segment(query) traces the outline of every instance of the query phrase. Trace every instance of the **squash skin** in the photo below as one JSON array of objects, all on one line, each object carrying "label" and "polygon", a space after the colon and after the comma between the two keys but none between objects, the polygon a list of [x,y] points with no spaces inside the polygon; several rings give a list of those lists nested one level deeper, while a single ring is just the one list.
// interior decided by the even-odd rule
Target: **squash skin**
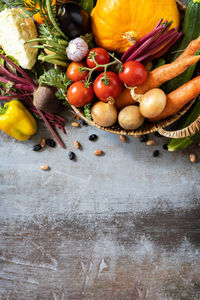
[{"label": "squash skin", "polygon": [[134,36],[136,41],[153,30],[161,18],[164,20],[173,21],[172,27],[179,27],[180,21],[180,15],[175,0],[126,0],[98,0],[96,5],[92,11],[91,15],[92,31],[97,45],[110,51],[114,51],[120,53],[124,53],[133,44],[124,37],[127,32],[134,32]]}]

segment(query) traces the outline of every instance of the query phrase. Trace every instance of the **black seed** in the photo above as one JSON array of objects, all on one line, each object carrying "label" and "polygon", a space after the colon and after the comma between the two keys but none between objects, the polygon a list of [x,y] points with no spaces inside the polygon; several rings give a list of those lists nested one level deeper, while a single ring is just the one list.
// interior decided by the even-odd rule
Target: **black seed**
[{"label": "black seed", "polygon": [[81,120],[80,123],[80,124],[84,126],[88,126],[88,124],[85,120]]},{"label": "black seed", "polygon": [[75,158],[75,153],[73,152],[69,152],[68,155],[69,159],[72,160]]},{"label": "black seed", "polygon": [[93,135],[90,135],[88,139],[91,141],[94,141],[98,138],[96,134],[91,134]]},{"label": "black seed", "polygon": [[56,146],[56,142],[55,141],[51,139],[47,139],[46,141],[46,145],[47,145],[53,148],[54,147]]},{"label": "black seed", "polygon": [[168,150],[168,145],[166,144],[164,144],[163,147],[164,150]]},{"label": "black seed", "polygon": [[153,153],[153,157],[158,157],[159,155],[159,151],[157,150],[156,149]]},{"label": "black seed", "polygon": [[148,135],[142,135],[139,140],[141,141],[139,142],[145,143],[143,142],[147,142],[149,138]]},{"label": "black seed", "polygon": [[42,149],[40,148],[42,148],[40,144],[37,144],[33,146],[33,151],[38,151]]}]

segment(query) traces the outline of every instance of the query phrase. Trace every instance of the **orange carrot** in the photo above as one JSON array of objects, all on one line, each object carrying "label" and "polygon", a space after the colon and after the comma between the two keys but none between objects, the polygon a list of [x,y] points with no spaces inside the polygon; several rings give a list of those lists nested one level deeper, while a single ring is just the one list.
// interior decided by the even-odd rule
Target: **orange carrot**
[{"label": "orange carrot", "polygon": [[193,79],[167,95],[167,103],[165,108],[163,112],[158,116],[152,119],[148,119],[151,121],[156,121],[167,118],[168,117],[176,113],[182,108],[190,101],[196,97],[200,94],[200,76],[198,76]]},{"label": "orange carrot", "polygon": [[184,57],[193,55],[199,50],[200,46],[200,37],[198,37],[198,38],[190,42],[188,46],[180,56],[177,56],[179,57],[175,60],[177,61],[181,60]]},{"label": "orange carrot", "polygon": [[130,89],[126,88],[124,88],[119,96],[115,101],[115,105],[118,111],[119,110],[120,110],[125,107],[129,105],[132,105],[136,103],[136,101],[134,101],[130,93],[131,91]]},{"label": "orange carrot", "polygon": [[165,82],[177,76],[182,73],[189,67],[196,63],[200,60],[200,56],[194,56],[196,55],[192,56],[187,56],[177,61],[177,60],[169,64],[164,65],[150,72],[147,79],[143,85],[137,87],[135,91],[136,94],[144,94],[148,91],[154,88],[156,88],[160,86]]}]

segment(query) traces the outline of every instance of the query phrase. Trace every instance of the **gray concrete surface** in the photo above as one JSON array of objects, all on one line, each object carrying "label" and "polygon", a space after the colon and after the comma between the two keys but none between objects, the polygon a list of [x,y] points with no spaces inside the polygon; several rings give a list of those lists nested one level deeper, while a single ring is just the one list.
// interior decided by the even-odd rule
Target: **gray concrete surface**
[{"label": "gray concrete surface", "polygon": [[[58,146],[54,149],[47,148],[37,153],[32,151],[32,146],[40,141],[42,137],[51,137],[42,124],[37,135],[25,143],[18,142],[2,133],[0,148],[1,155],[0,174],[1,181],[0,238],[0,291],[1,299],[36,299],[75,300],[83,299],[90,300],[117,299],[121,300],[130,299],[136,300],[145,299],[149,300],[166,299],[200,299],[199,236],[199,165],[200,155],[197,146],[183,152],[171,153],[162,150],[163,138],[156,138],[156,145],[149,148],[137,139],[129,138],[126,144],[121,143],[118,136],[112,135],[90,127],[74,128],[70,126],[72,119],[68,116],[67,136],[62,136],[68,149],[62,149]],[[197,163],[193,164],[189,162],[190,150],[197,154]],[[67,154],[71,150],[76,151],[77,161],[70,161]],[[97,148],[105,151],[104,157],[95,157],[93,153]],[[99,137],[96,142],[87,141],[90,133],[96,133]],[[41,164],[48,164],[52,170],[45,172],[40,170]],[[82,150],[74,149],[73,140],[78,140],[82,146]],[[153,158],[152,153],[156,148],[162,152],[158,158]]]},{"label": "gray concrete surface", "polygon": [[[66,149],[61,149],[58,145],[55,149],[47,147],[40,152],[31,151],[34,144],[40,143],[42,137],[51,137],[48,132],[41,123],[37,134],[30,140],[24,143],[19,142],[1,132],[1,195],[1,212],[9,218],[18,217],[48,214],[52,215],[78,212],[83,213],[133,212],[145,212],[155,209],[166,209],[193,208],[197,203],[199,192],[199,149],[195,147],[184,152],[170,153],[162,149],[165,139],[157,138],[154,146],[148,147],[137,139],[130,137],[125,144],[121,143],[119,136],[106,133],[91,127],[72,128],[71,124],[72,119],[70,115],[66,126],[67,135],[62,137],[66,145]],[[189,160],[189,152],[194,151],[197,156],[197,163],[191,164]],[[78,161],[69,161],[68,156],[68,151],[75,151]],[[97,149],[102,149],[106,154],[102,157],[97,157],[92,153]],[[99,138],[96,142],[90,142],[87,137],[93,133],[97,134]],[[48,164],[52,170],[45,172],[40,170],[40,165]],[[76,139],[82,146],[82,150],[76,150],[73,143]],[[155,149],[160,149],[160,156],[156,158],[151,157]]]},{"label": "gray concrete surface", "polygon": [[[72,119],[68,114],[66,127],[68,135],[62,136],[67,148],[62,150],[58,145],[55,149],[46,148],[40,152],[32,152],[32,146],[40,142],[41,138],[51,136],[41,123],[37,134],[29,141],[22,143],[15,140],[1,132],[0,155],[1,159],[0,166],[0,299],[13,300],[50,300],[111,300],[200,300],[200,237],[199,205],[200,195],[200,151],[195,145],[189,149],[181,152],[171,153],[161,150],[166,139],[156,138],[155,146],[149,147],[130,137],[125,144],[121,143],[118,136],[103,132],[91,127],[74,128],[70,126]],[[189,162],[189,154],[192,150],[197,155],[197,161],[194,165]],[[67,154],[71,150],[76,152],[77,161],[70,161]],[[99,137],[96,142],[88,142],[88,136],[95,132]],[[106,154],[101,157],[95,157],[93,151],[101,148]],[[49,172],[40,171],[40,165],[47,164],[52,168]],[[82,146],[82,150],[75,150],[73,143],[76,139]],[[151,154],[156,149],[160,150],[160,156],[154,159]]]}]

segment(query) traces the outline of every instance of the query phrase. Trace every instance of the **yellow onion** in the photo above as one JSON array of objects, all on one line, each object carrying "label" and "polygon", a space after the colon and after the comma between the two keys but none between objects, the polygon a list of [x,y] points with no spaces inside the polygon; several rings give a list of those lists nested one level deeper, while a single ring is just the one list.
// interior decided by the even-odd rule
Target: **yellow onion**
[{"label": "yellow onion", "polygon": [[167,99],[166,95],[161,89],[155,88],[145,93],[143,97],[142,96],[140,101],[139,99],[140,104],[139,106],[140,112],[144,117],[149,118],[153,118],[161,114],[165,108]]},{"label": "yellow onion", "polygon": [[94,104],[91,109],[91,113],[93,121],[98,125],[100,126],[107,127],[114,125],[117,120],[117,110],[116,108],[113,100],[109,100],[106,104],[106,102],[99,101]]}]

